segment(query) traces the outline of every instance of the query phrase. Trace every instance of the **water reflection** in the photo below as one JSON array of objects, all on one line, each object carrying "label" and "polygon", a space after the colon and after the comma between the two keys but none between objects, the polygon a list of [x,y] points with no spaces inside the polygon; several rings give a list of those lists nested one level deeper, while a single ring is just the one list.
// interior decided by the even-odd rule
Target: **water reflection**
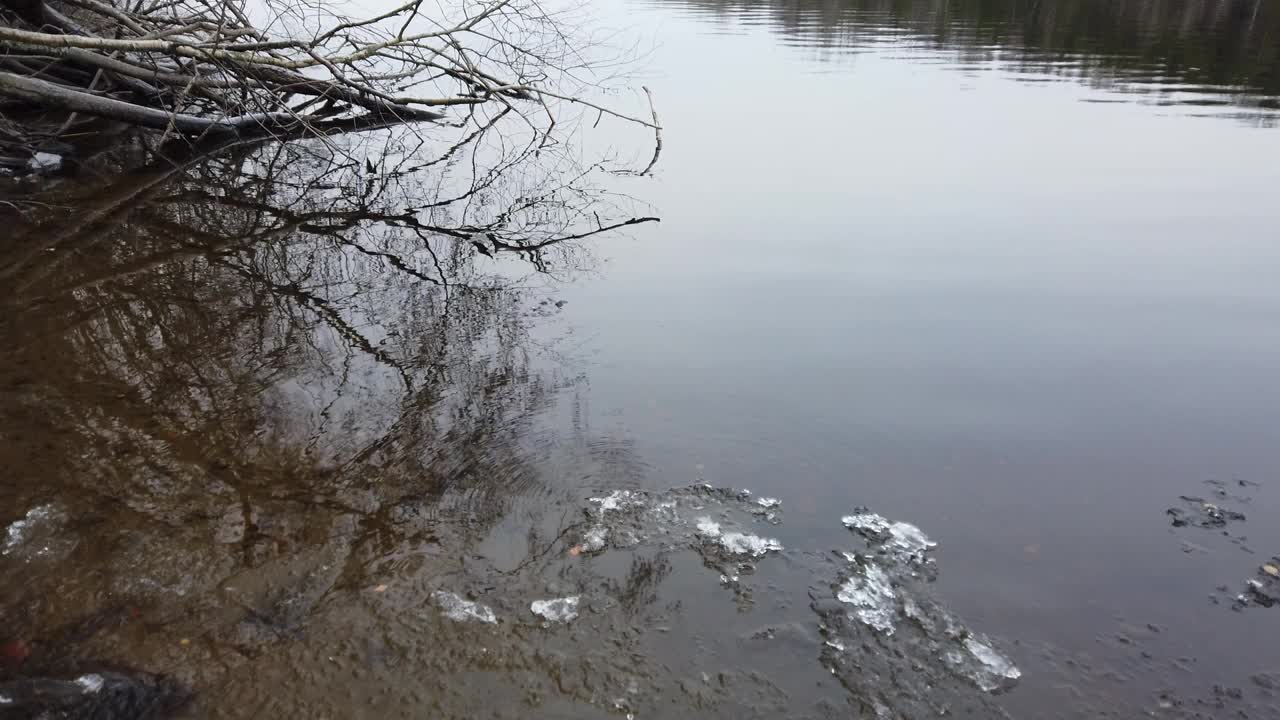
[{"label": "water reflection", "polygon": [[[0,463],[10,475],[0,485],[0,522],[10,527],[3,565],[0,681],[127,667],[173,672],[183,684],[204,691],[269,650],[303,635],[322,606],[397,577],[407,604],[421,603],[429,577],[462,573],[476,545],[497,533],[517,554],[547,544],[537,530],[544,504],[521,508],[518,533],[495,531],[523,502],[581,492],[555,482],[556,436],[537,431],[539,417],[572,382],[540,366],[531,330],[559,310],[531,278],[584,265],[588,239],[648,220],[595,190],[590,173],[543,147],[487,146],[482,126],[455,145],[427,148],[416,135],[392,132],[366,136],[360,142],[250,143],[164,158],[126,144],[101,159],[108,180],[71,179],[49,191],[10,199],[12,233],[0,261],[6,292],[0,302]],[[637,462],[624,441],[566,443],[581,468]],[[253,715],[251,707],[204,708],[231,716]]]},{"label": "water reflection", "polygon": [[1273,122],[1280,107],[1280,7],[1262,0],[1107,2],[1103,0],[909,0],[770,0],[762,3],[737,0],[654,0],[721,23],[727,21],[744,26],[765,26],[782,37],[784,43],[813,51],[819,58],[836,61],[860,52],[879,50],[917,61],[943,62],[965,72],[998,69],[1026,81],[1071,80],[1112,91],[1139,96],[1142,102],[1186,107],[1202,112]]}]

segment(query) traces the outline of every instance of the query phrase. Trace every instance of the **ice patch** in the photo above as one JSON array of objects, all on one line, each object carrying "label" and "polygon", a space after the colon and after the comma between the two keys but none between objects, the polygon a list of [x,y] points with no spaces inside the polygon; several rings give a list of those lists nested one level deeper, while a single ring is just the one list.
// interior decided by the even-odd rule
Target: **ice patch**
[{"label": "ice patch", "polygon": [[709,538],[716,538],[720,537],[721,533],[720,525],[707,516],[702,516],[697,519],[696,524],[696,528],[699,534]]},{"label": "ice patch", "polygon": [[757,499],[756,504],[763,508],[768,509],[774,508],[780,505],[781,503],[780,499],[769,497],[762,497]]},{"label": "ice patch", "polygon": [[14,700],[6,695],[0,694],[0,705],[6,705],[13,704]]},{"label": "ice patch", "polygon": [[432,598],[440,608],[443,615],[451,620],[458,622],[478,621],[485,623],[496,623],[497,619],[492,609],[476,602],[466,600],[453,593],[445,591],[436,591],[432,593]]},{"label": "ice patch", "polygon": [[896,550],[921,560],[925,552],[937,547],[937,543],[933,541],[916,526],[903,522],[893,522],[889,528],[890,538],[889,545]]},{"label": "ice patch", "polygon": [[847,515],[842,518],[842,522],[847,528],[876,536],[887,534],[890,524],[888,520],[879,514],[868,512],[860,512],[852,515]]},{"label": "ice patch", "polygon": [[779,551],[783,548],[777,540],[739,532],[722,532],[720,524],[714,521],[708,515],[697,518],[696,527],[697,533],[706,540],[716,541],[728,553],[732,555],[748,555],[752,557],[761,557],[771,551]]},{"label": "ice patch", "polygon": [[629,507],[643,506],[644,502],[638,494],[627,490],[615,490],[605,496],[598,498],[588,498],[588,502],[597,504],[601,513],[620,510]]},{"label": "ice patch", "polygon": [[964,644],[969,653],[982,665],[983,672],[974,673],[973,678],[984,691],[992,691],[1003,685],[1003,681],[1015,681],[1021,677],[1021,672],[1012,662],[989,645],[971,636],[965,639]]},{"label": "ice patch", "polygon": [[597,525],[588,529],[584,535],[582,543],[582,548],[588,552],[598,552],[606,548],[609,532],[608,528],[602,525]]},{"label": "ice patch", "polygon": [[577,619],[579,612],[580,596],[572,596],[568,597],[546,600],[532,601],[530,608],[533,613],[551,622],[567,623]]},{"label": "ice patch", "polygon": [[753,557],[761,557],[771,551],[781,551],[783,546],[776,540],[743,533],[732,532],[724,534],[720,537],[720,542],[728,553],[736,555],[749,555]]},{"label": "ice patch", "polygon": [[886,634],[893,634],[896,609],[896,596],[889,576],[876,564],[868,564],[860,568],[861,575],[854,573],[837,591],[837,599],[856,608],[855,613],[858,619],[865,624]]},{"label": "ice patch", "polygon": [[60,168],[63,162],[62,156],[56,154],[44,152],[36,152],[28,162],[28,166],[31,170],[36,172],[48,170],[54,170]]},{"label": "ice patch", "polygon": [[880,543],[885,547],[916,562],[922,562],[926,552],[936,547],[937,543],[933,541],[915,525],[903,522],[891,522],[879,514],[863,510],[843,517],[842,522],[847,528],[857,531],[869,539]]},{"label": "ice patch", "polygon": [[88,674],[76,678],[74,682],[87,694],[96,694],[104,687],[104,680],[100,675],[94,674]]},{"label": "ice patch", "polygon": [[27,560],[34,558],[65,554],[75,547],[76,539],[62,535],[63,526],[67,519],[65,512],[52,503],[31,508],[23,519],[16,520],[7,527],[4,545],[0,550],[0,555],[22,557]]}]

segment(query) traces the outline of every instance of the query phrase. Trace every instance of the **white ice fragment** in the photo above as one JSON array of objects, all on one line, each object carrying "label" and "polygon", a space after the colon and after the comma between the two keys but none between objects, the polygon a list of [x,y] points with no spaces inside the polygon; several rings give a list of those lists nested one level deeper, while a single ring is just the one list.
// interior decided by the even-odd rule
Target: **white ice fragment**
[{"label": "white ice fragment", "polygon": [[643,505],[643,500],[638,497],[635,493],[627,490],[615,490],[605,496],[598,498],[588,498],[588,502],[598,504],[601,513],[619,510],[629,506],[636,506]]},{"label": "white ice fragment", "polygon": [[8,555],[20,546],[23,542],[28,532],[29,520],[17,520],[8,526],[6,534],[6,539],[4,547],[0,550],[0,554]]},{"label": "white ice fragment", "polygon": [[709,538],[718,538],[721,534],[720,525],[712,520],[708,515],[697,518],[696,524],[696,528],[699,534]]},{"label": "white ice fragment", "polygon": [[[965,647],[970,653],[985,669],[991,675],[1004,680],[1016,680],[1021,677],[1021,671],[1008,659],[989,645],[971,636],[964,641]],[[999,683],[985,683],[979,682],[983,690],[995,690]]]},{"label": "white ice fragment", "polygon": [[903,522],[894,522],[889,526],[890,541],[889,543],[894,549],[917,558],[922,558],[924,552],[936,547],[937,543],[933,541],[916,526]]},{"label": "white ice fragment", "polygon": [[878,565],[868,564],[862,570],[862,575],[854,574],[837,590],[837,599],[856,608],[855,614],[858,619],[869,626],[886,634],[892,634],[894,630],[894,618],[896,611],[895,593],[888,575]]},{"label": "white ice fragment", "polygon": [[720,524],[714,521],[708,516],[702,516],[696,519],[696,528],[699,535],[708,540],[718,541],[721,546],[730,554],[737,555],[749,555],[753,557],[760,557],[771,551],[782,551],[782,545],[776,540],[738,532],[723,533]]},{"label": "white ice fragment", "polygon": [[756,504],[763,508],[770,509],[780,505],[780,499],[769,497],[761,497],[756,500]]},{"label": "white ice fragment", "polygon": [[31,508],[23,518],[15,521],[7,527],[4,546],[0,550],[0,555],[22,554],[28,558],[52,555],[74,547],[74,541],[63,537],[58,537],[61,526],[66,521],[66,514],[57,506],[51,503]]},{"label": "white ice fragment", "polygon": [[6,695],[0,693],[0,706],[12,704],[14,703],[13,699]]},{"label": "white ice fragment", "polygon": [[440,608],[443,615],[451,620],[459,622],[476,621],[487,623],[496,623],[497,619],[492,609],[476,602],[466,600],[456,594],[445,591],[436,591],[432,593],[432,598]]},{"label": "white ice fragment", "polygon": [[63,160],[62,156],[56,154],[44,152],[36,152],[28,163],[28,167],[34,171],[52,170],[57,169],[62,165]]},{"label": "white ice fragment", "polygon": [[878,542],[911,560],[919,561],[923,559],[924,553],[938,546],[915,525],[903,522],[891,522],[879,514],[864,511],[842,517],[842,523],[848,528],[859,532],[870,540]]},{"label": "white ice fragment", "polygon": [[609,532],[608,528],[602,525],[597,525],[588,529],[584,535],[582,543],[582,548],[588,552],[598,552],[606,548]]},{"label": "white ice fragment", "polygon": [[781,551],[782,547],[778,540],[735,532],[724,533],[720,540],[721,544],[730,554],[739,555],[749,555],[753,557],[761,557],[771,551]]},{"label": "white ice fragment", "polygon": [[842,518],[842,522],[847,528],[875,535],[883,535],[889,531],[889,521],[879,514],[868,512],[860,512],[852,515],[847,515]]},{"label": "white ice fragment", "polygon": [[93,674],[87,674],[76,678],[74,682],[87,694],[94,694],[99,692],[104,686],[104,680],[101,675]]},{"label": "white ice fragment", "polygon": [[530,608],[533,613],[551,622],[567,623],[577,619],[579,612],[579,596],[566,597],[547,600],[537,600],[532,602]]},{"label": "white ice fragment", "polygon": [[836,650],[841,652],[845,650],[845,645],[837,640],[828,640],[824,644]]}]

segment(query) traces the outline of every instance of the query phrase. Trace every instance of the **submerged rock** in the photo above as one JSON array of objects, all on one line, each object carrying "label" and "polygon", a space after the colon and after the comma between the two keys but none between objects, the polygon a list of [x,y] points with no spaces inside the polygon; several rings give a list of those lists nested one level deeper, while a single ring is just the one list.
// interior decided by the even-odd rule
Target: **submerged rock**
[{"label": "submerged rock", "polygon": [[143,673],[104,672],[83,674],[71,679],[40,677],[19,678],[0,684],[0,717],[55,718],[94,720],[160,720],[170,718],[192,698],[189,689],[165,677]]},{"label": "submerged rock", "polygon": [[1216,503],[1195,496],[1180,496],[1183,507],[1171,507],[1165,513],[1171,517],[1171,524],[1175,527],[1184,527],[1188,526],[1211,529],[1221,529],[1234,522],[1241,522],[1246,519],[1244,514],[1231,509],[1222,507]]}]

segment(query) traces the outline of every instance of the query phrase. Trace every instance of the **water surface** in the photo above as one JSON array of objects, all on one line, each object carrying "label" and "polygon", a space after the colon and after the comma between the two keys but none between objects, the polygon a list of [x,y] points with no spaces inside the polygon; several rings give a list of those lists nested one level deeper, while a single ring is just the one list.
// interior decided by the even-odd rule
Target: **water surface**
[{"label": "water surface", "polygon": [[[1277,220],[1280,17],[1270,3],[915,2],[670,2],[601,4],[600,20],[647,48],[639,80],[653,89],[665,141],[655,178],[604,178],[601,189],[635,196],[546,194],[556,174],[518,167],[473,201],[421,180],[435,170],[336,172],[321,148],[253,148],[174,173],[149,164],[107,185],[68,183],[4,250],[0,522],[5,522],[3,679],[163,672],[196,695],[185,716],[498,717],[875,717],[879,703],[904,718],[946,705],[963,717],[1266,717],[1276,703],[1260,674],[1275,673],[1276,611],[1230,605],[1260,564],[1280,551],[1276,448],[1280,447]],[[1020,682],[992,696],[946,664],[935,636],[878,632],[832,604],[853,570],[835,551],[862,547],[840,520],[860,506],[918,526],[937,542],[935,583],[892,565],[899,591],[983,637],[1020,667]],[[662,219],[532,252],[478,252],[470,231],[530,196],[551,199],[499,232],[538,243],[563,236],[566,212]],[[1220,529],[1173,528],[1165,511],[1187,495],[1243,511],[1247,519]],[[775,539],[783,550],[735,557],[699,527],[702,513],[728,531]],[[646,155],[648,134],[604,123],[585,140]],[[581,618],[564,626],[532,614],[531,602],[581,596]],[[779,499],[776,525],[736,493],[706,495],[699,482]],[[454,622],[441,592],[489,609],[497,622]],[[655,510],[602,510],[613,491],[633,491]],[[599,525],[613,533],[602,553],[588,547]]]}]

